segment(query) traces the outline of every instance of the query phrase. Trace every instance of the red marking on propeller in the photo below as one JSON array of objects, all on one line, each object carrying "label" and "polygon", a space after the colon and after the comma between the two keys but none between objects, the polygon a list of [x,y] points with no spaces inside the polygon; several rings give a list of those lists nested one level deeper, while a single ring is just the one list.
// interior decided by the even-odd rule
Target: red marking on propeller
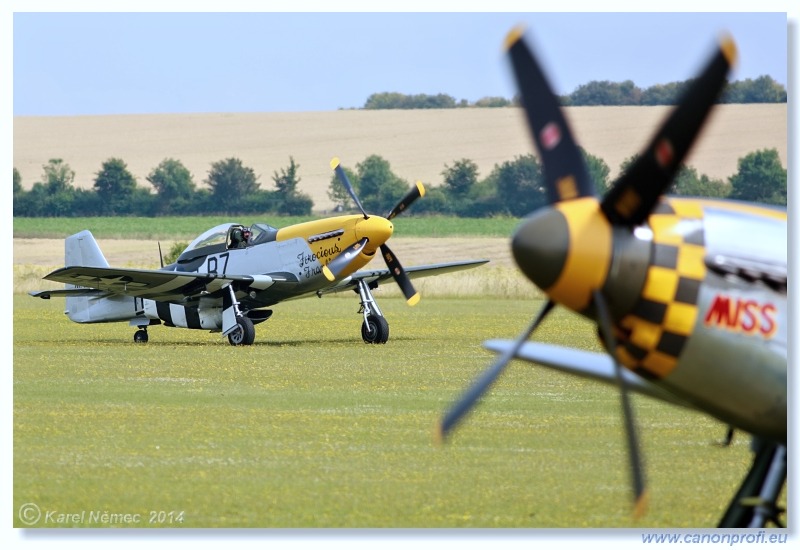
[{"label": "red marking on propeller", "polygon": [[674,152],[671,144],[665,137],[656,144],[655,155],[657,163],[663,168],[668,166],[672,163],[674,156]]},{"label": "red marking on propeller", "polygon": [[561,137],[561,132],[557,124],[553,122],[551,122],[545,125],[540,133],[540,140],[544,148],[548,150],[552,150],[560,143]]}]

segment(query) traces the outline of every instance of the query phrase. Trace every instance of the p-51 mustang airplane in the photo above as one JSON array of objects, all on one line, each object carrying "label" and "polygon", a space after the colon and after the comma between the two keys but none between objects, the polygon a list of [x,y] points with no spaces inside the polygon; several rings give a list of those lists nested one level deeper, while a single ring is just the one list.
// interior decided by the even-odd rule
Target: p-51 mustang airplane
[{"label": "p-51 mustang airplane", "polygon": [[[635,425],[627,394],[629,390],[704,412],[732,427],[753,434],[755,456],[750,470],[721,519],[719,527],[761,527],[769,521],[780,524],[777,502],[786,480],[787,408],[787,231],[786,210],[738,202],[663,197],[722,88],[737,51],[731,39],[724,41],[640,156],[602,198],[598,197],[560,106],[538,64],[518,30],[510,33],[507,44],[531,132],[542,162],[550,204],[536,211],[518,227],[511,246],[518,267],[549,297],[543,309],[516,341],[490,341],[485,346],[501,355],[442,418],[440,429],[442,437],[453,429],[514,357],[619,386],[627,437],[636,510],[640,513],[647,496]],[[557,303],[596,321],[607,355],[526,341]]]},{"label": "p-51 mustang airplane", "polygon": [[[386,243],[393,233],[392,219],[425,193],[419,181],[385,218],[366,213],[338,160],[333,158],[331,165],[362,214],[333,217],[280,228],[261,223],[246,227],[236,223],[226,223],[210,229],[193,240],[174,263],[155,270],[110,267],[91,233],[83,230],[65,240],[65,267],[48,274],[44,279],[66,283],[66,289],[30,292],[33,296],[48,299],[52,296],[66,296],[66,313],[73,322],[86,323],[127,321],[138,328],[134,335],[134,342],[148,342],[148,326],[162,324],[169,326],[222,332],[232,345],[251,345],[255,338],[254,325],[267,320],[272,314],[268,307],[285,300],[351,290],[359,293],[363,322],[361,332],[365,343],[386,343],[390,327],[370,292],[392,277],[399,285],[409,305],[415,305],[420,298],[411,282],[412,278],[448,273],[478,266],[489,260],[473,260],[403,268]],[[357,271],[371,261],[379,249],[388,269]]]}]

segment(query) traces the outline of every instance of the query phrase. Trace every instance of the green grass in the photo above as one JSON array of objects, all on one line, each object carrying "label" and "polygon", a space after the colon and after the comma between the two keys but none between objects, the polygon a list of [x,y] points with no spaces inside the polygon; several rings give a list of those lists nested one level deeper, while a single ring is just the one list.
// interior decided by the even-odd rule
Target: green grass
[{"label": "green grass", "polygon": [[[168,239],[191,240],[205,230],[219,224],[234,221],[245,223],[264,222],[279,228],[309,220],[319,219],[321,217],[281,217],[269,215],[239,215],[235,216],[204,216],[148,218],[140,217],[41,218],[28,218],[14,217],[13,222],[14,238],[63,238],[84,229],[90,229],[96,238]],[[460,236],[505,237],[511,235],[519,223],[517,218],[485,218],[475,219],[439,216],[414,217],[405,216],[393,219],[396,234],[405,237],[437,237]]]},{"label": "green grass", "polygon": [[[370,347],[361,342],[357,300],[353,296],[303,300],[279,304],[272,319],[257,327],[256,345],[234,349],[218,334],[162,327],[151,327],[148,345],[135,345],[127,323],[77,326],[63,316],[63,302],[14,295],[14,527],[24,527],[16,511],[32,502],[43,512],[141,514],[140,527],[148,527],[151,511],[182,519],[179,527],[714,527],[751,459],[747,441],[741,436],[729,449],[712,445],[724,435],[725,427],[701,414],[634,397],[651,493],[649,513],[637,523],[630,517],[627,463],[617,392],[612,388],[515,361],[445,446],[434,445],[431,431],[436,421],[494,357],[480,346],[487,337],[515,337],[541,304],[533,300],[426,299],[412,309],[396,297],[379,300],[392,328],[388,344]],[[537,339],[597,350],[592,324],[558,309],[537,333]]]}]

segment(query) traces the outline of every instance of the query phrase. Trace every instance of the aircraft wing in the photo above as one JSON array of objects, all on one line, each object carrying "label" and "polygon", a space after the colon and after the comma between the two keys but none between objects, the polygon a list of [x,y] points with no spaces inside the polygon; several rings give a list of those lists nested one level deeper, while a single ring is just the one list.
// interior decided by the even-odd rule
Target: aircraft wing
[{"label": "aircraft wing", "polygon": [[[472,268],[489,262],[486,258],[479,260],[470,260],[437,264],[415,266],[404,269],[409,277],[413,279],[455,272]],[[318,295],[333,293],[356,288],[358,281],[362,280],[368,283],[380,283],[393,279],[389,269],[385,269],[367,270],[359,271],[347,277],[338,283],[322,290],[318,291]]]},{"label": "aircraft wing", "polygon": [[[527,342],[520,348],[515,357],[526,361],[536,363],[560,371],[616,385],[617,379],[615,366],[610,356],[604,353],[597,353],[541,343],[533,342]],[[666,390],[646,380],[627,369],[623,368],[622,374],[628,388],[636,392],[673,404],[691,408],[690,404]],[[483,343],[485,348],[500,353],[504,352],[513,346],[515,342],[510,340],[490,340]]]},{"label": "aircraft wing", "polygon": [[104,267],[92,267],[72,266],[58,269],[43,277],[48,280],[74,285],[81,288],[52,291],[38,291],[30,295],[47,299],[53,296],[84,295],[97,295],[97,291],[113,294],[144,298],[168,302],[183,302],[189,297],[196,296],[202,293],[214,293],[229,284],[237,282],[249,287],[259,289],[266,289],[278,280],[266,275],[249,276],[190,273],[171,271]]}]

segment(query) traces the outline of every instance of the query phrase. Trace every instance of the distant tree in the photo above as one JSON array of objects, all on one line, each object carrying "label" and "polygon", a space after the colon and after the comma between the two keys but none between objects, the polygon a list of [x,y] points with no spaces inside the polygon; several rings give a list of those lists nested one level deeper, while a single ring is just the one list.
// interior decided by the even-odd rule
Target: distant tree
[{"label": "distant tree", "polygon": [[272,178],[279,193],[290,195],[297,192],[297,186],[300,180],[299,176],[297,174],[299,167],[290,155],[290,164],[288,168],[281,168],[279,173],[275,171]]},{"label": "distant tree", "polygon": [[132,210],[132,199],[136,189],[136,179],[128,170],[125,162],[118,158],[110,158],[102,164],[101,169],[96,175],[94,186],[103,206],[103,214],[130,214]]},{"label": "distant tree", "polygon": [[247,201],[252,201],[259,190],[259,184],[257,176],[252,168],[244,166],[241,160],[237,158],[229,158],[224,160],[213,163],[209,171],[206,181],[211,191],[211,197],[216,207],[214,211],[229,213],[246,210]]},{"label": "distant tree", "polygon": [[475,102],[474,106],[481,108],[494,108],[511,106],[511,101],[505,98],[501,97],[493,96],[495,97],[484,97]]},{"label": "distant tree", "polygon": [[313,206],[313,200],[306,194],[299,192],[297,188],[300,179],[297,174],[299,167],[290,155],[290,164],[288,168],[281,168],[280,173],[274,171],[273,178],[277,191],[275,199],[278,205],[279,212],[286,215],[309,215]]},{"label": "distant tree", "polygon": [[787,170],[783,168],[776,148],[753,152],[738,160],[738,172],[729,179],[731,189],[730,198],[746,201],[758,202],[768,204],[787,205]]},{"label": "distant tree", "polygon": [[370,95],[364,105],[364,109],[430,109],[453,108],[457,107],[455,98],[446,94],[439,94],[433,95],[425,94],[407,95],[395,92],[383,92]]},{"label": "distant tree", "polygon": [[665,84],[659,84],[646,88],[641,95],[641,104],[650,106],[659,105],[675,105],[691,81],[684,81],[682,82],[676,82]]},{"label": "distant tree", "polygon": [[[471,160],[463,158],[454,162],[451,167],[446,164],[442,174],[444,183],[440,191],[443,197],[447,199],[447,212],[459,215],[469,216],[472,200],[470,196],[472,190],[478,183],[478,166]],[[433,208],[433,201],[431,196],[426,196],[426,202]]]},{"label": "distant tree", "polygon": [[477,164],[471,160],[463,158],[454,162],[452,167],[445,164],[445,169],[441,174],[443,177],[445,187],[450,194],[455,197],[465,197],[477,183],[479,170]]},{"label": "distant tree", "polygon": [[580,151],[595,189],[598,196],[603,196],[609,187],[609,181],[610,169],[602,158],[589,154],[584,148],[579,146]]},{"label": "distant tree", "polygon": [[172,244],[168,252],[163,256],[164,265],[168,265],[176,262],[181,253],[185,250],[189,243],[181,241]]},{"label": "distant tree", "polygon": [[153,185],[158,195],[158,204],[157,209],[159,213],[179,213],[186,212],[196,186],[190,171],[178,160],[166,157],[146,178],[149,183]]},{"label": "distant tree", "polygon": [[705,175],[698,175],[697,170],[693,167],[689,167],[682,165],[667,193],[679,196],[699,197],[708,198],[724,198],[728,196],[730,189],[728,185],[722,180],[712,179]]},{"label": "distant tree", "polygon": [[22,179],[18,170],[15,166],[13,169],[13,194],[16,198],[16,196],[24,191],[21,183]]},{"label": "distant tree", "polygon": [[43,171],[42,182],[50,196],[67,191],[72,191],[75,173],[61,158],[50,159],[47,164],[43,165]]},{"label": "distant tree", "polygon": [[566,98],[566,104],[571,105],[639,105],[641,101],[642,92],[632,81],[628,80],[621,83],[616,83],[608,81],[592,81],[587,84],[581,85]]},{"label": "distant tree", "polygon": [[386,214],[404,195],[410,186],[392,172],[389,162],[377,155],[371,155],[356,166],[359,184],[359,199],[367,212],[372,213]]},{"label": "distant tree", "polygon": [[755,79],[747,79],[729,84],[723,94],[722,102],[727,103],[738,103],[742,104],[753,103],[785,103],[787,100],[787,93],[785,88],[771,77],[767,75],[763,75]]},{"label": "distant tree", "polygon": [[514,161],[507,161],[493,170],[493,175],[496,182],[498,203],[503,207],[504,213],[518,217],[522,217],[545,204],[547,200],[546,194],[543,184],[543,178],[540,164],[534,155],[529,154],[520,157],[516,157]]}]

